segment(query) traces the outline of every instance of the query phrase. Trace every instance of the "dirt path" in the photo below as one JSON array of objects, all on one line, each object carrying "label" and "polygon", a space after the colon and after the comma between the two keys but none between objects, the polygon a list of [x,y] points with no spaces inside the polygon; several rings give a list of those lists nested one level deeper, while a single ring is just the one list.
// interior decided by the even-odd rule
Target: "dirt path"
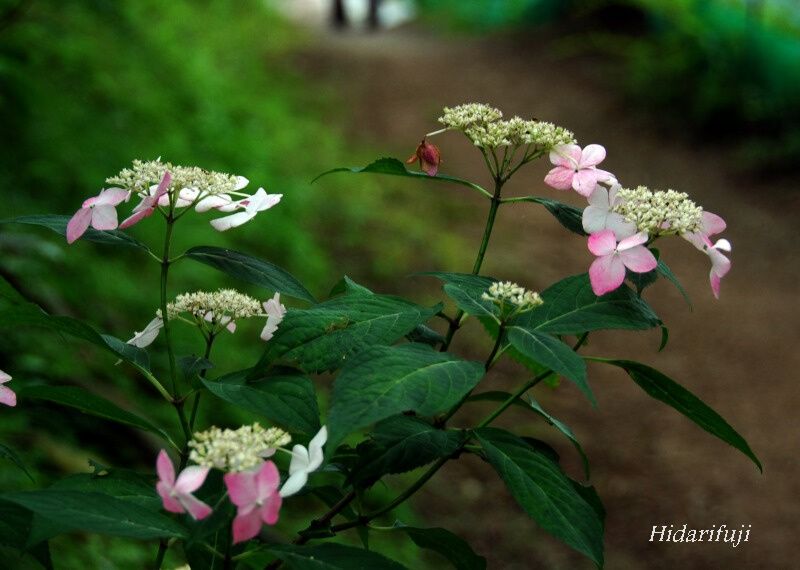
[{"label": "dirt path", "polygon": [[[798,528],[794,501],[800,494],[796,431],[798,339],[796,219],[798,194],[736,178],[733,160],[723,150],[662,139],[647,131],[602,84],[592,61],[561,61],[548,57],[543,40],[442,40],[410,28],[380,34],[335,37],[322,34],[295,62],[302,72],[313,74],[349,104],[349,132],[358,143],[375,147],[375,155],[407,156],[422,134],[433,129],[441,106],[481,100],[499,106],[508,114],[531,115],[570,127],[582,143],[601,142],[608,150],[607,166],[626,184],[686,190],[708,209],[722,214],[729,222],[727,236],[734,245],[733,270],[723,283],[722,300],[715,303],[707,283],[708,260],[679,239],[662,247],[663,255],[695,300],[691,313],[671,285],[658,283],[648,297],[671,329],[670,347],[658,354],[658,333],[637,335],[615,332],[595,335],[589,348],[592,353],[634,357],[662,369],[712,405],[746,437],[766,467],[762,477],[742,455],[709,436],[671,410],[649,399],[623,375],[594,366],[589,371],[600,406],[593,411],[578,393],[566,385],[556,392],[540,391],[545,407],[572,427],[592,460],[592,480],[607,506],[607,568],[788,568],[794,565],[793,545]],[[431,526],[441,525],[459,532],[490,560],[490,568],[591,568],[590,564],[536,529],[481,462],[466,460],[444,470],[415,502]],[[582,240],[563,231],[540,207],[522,206],[501,212],[484,272],[540,288],[567,275],[585,271],[591,259]],[[477,247],[485,214],[482,200],[458,189],[406,185],[405,199],[414,204],[414,192],[435,192],[436,211],[451,216],[446,228]],[[723,544],[648,544],[652,524],[752,526],[751,541],[735,549]],[[445,157],[444,172],[479,180],[485,178],[480,156],[454,134],[437,140]],[[526,169],[511,185],[509,193],[543,195],[581,203],[542,184],[546,163]],[[573,477],[580,473],[571,447],[524,415],[509,415],[505,423],[525,422],[527,432],[554,442]],[[521,370],[508,364],[490,382],[494,388],[514,386]],[[457,350],[475,350],[478,336],[466,334]],[[473,252],[463,251],[463,265],[440,269],[468,271]],[[417,269],[430,269],[431,255],[422,251]]]}]

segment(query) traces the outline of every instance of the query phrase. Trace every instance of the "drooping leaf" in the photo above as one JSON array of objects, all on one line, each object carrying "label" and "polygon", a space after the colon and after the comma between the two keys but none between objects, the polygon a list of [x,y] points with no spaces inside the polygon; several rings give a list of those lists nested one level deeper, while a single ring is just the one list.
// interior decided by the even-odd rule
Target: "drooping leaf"
[{"label": "drooping leaf", "polygon": [[349,276],[346,275],[333,286],[328,297],[332,297],[344,294],[359,294],[370,295],[374,294],[371,290],[353,281]]},{"label": "drooping leaf", "polygon": [[20,399],[36,399],[48,401],[61,405],[73,408],[87,414],[130,426],[153,433],[168,440],[167,434],[149,421],[119,407],[115,404],[82,388],[71,386],[55,386],[35,385],[22,388],[19,393]]},{"label": "drooping leaf", "polygon": [[732,446],[740,451],[753,461],[760,471],[764,471],[762,465],[744,438],[733,428],[716,412],[696,396],[676,382],[659,371],[641,363],[625,360],[612,360],[596,359],[624,369],[633,380],[650,396],[667,404],[691,420],[706,431]]},{"label": "drooping leaf", "polygon": [[269,545],[268,550],[285,563],[287,568],[294,570],[404,570],[404,566],[375,552],[355,547],[331,543],[324,543],[316,545]]},{"label": "drooping leaf", "polygon": [[320,429],[319,410],[313,384],[309,378],[299,374],[279,374],[248,379],[251,370],[245,370],[212,380],[204,379],[202,384],[215,396],[240,408],[262,416],[284,427],[290,431],[313,435]]},{"label": "drooping leaf", "polygon": [[405,472],[420,467],[440,458],[449,456],[457,451],[465,439],[464,432],[458,431],[437,429],[423,419],[401,415],[397,415],[377,423],[371,435],[371,440],[359,445],[359,461],[353,469],[351,480],[360,486],[369,485],[384,475]]},{"label": "drooping leaf", "polygon": [[312,303],[316,302],[312,294],[295,278],[285,270],[271,263],[234,250],[209,246],[199,246],[189,249],[184,256],[209,266],[242,281],[259,286],[271,291],[276,291],[284,295]]},{"label": "drooping leaf", "polygon": [[548,457],[511,433],[495,428],[482,428],[474,432],[485,452],[488,460],[503,480],[512,495],[524,510],[543,528],[588,557],[600,567],[603,563],[603,522],[596,509],[574,488],[573,483]]},{"label": "drooping leaf", "polygon": [[672,271],[663,260],[659,259],[658,265],[656,271],[663,276],[675,286],[691,309],[694,307],[687,292],[678,279]]},{"label": "drooping leaf", "polygon": [[25,466],[22,460],[14,450],[4,444],[0,443],[0,459],[4,459],[9,461],[16,465],[32,482],[35,482],[32,476]]},{"label": "drooping leaf", "polygon": [[0,495],[0,499],[20,505],[60,526],[63,532],[79,531],[141,539],[150,539],[166,537],[184,537],[188,534],[184,527],[165,515],[154,512],[137,504],[100,493],[68,490],[46,489],[45,490],[5,493]]},{"label": "drooping leaf", "polygon": [[498,280],[492,277],[464,273],[448,272],[423,272],[415,275],[433,277],[441,280],[446,284],[454,285],[464,289],[469,289],[485,291],[487,289]]},{"label": "drooping leaf", "polygon": [[445,284],[443,288],[444,292],[455,302],[459,309],[470,315],[495,319],[499,318],[499,310],[495,304],[482,298],[483,291],[476,291],[462,288],[453,284]]},{"label": "drooping leaf", "polygon": [[575,334],[604,329],[616,329],[643,330],[659,326],[661,321],[651,308],[629,288],[623,285],[618,289],[600,297],[595,296],[591,289],[588,274],[582,274],[563,279],[541,293],[544,302],[541,306],[517,318],[513,324],[531,330],[555,334]]},{"label": "drooping leaf", "polygon": [[[149,250],[147,246],[122,231],[117,230],[101,231],[89,227],[80,239],[83,240],[108,245],[113,245],[130,248]],[[71,216],[59,215],[30,215],[10,219],[0,220],[0,224],[9,223],[14,223],[39,226],[47,228],[65,237],[66,237],[66,228]]]},{"label": "drooping leaf", "polygon": [[552,199],[540,197],[530,196],[524,200],[542,205],[549,211],[564,228],[576,234],[583,236],[589,235],[584,231],[582,223],[582,210],[575,207]]},{"label": "drooping leaf", "polygon": [[548,423],[559,431],[571,441],[581,457],[586,478],[588,479],[590,475],[589,461],[574,433],[571,428],[556,418],[545,411],[541,406],[530,394],[527,398],[527,403],[532,410],[544,418]]},{"label": "drooping leaf", "polygon": [[277,359],[297,364],[303,370],[310,373],[336,369],[346,364],[347,360],[359,352],[372,345],[388,345],[400,339],[437,313],[441,307],[425,308],[400,298],[380,295],[364,295],[356,294],[336,297],[304,310],[289,310],[273,339],[269,343],[256,369],[261,370]]},{"label": "drooping leaf", "polygon": [[435,176],[430,176],[422,172],[409,170],[399,159],[388,158],[381,158],[364,167],[341,167],[332,169],[322,173],[312,180],[312,184],[321,178],[330,174],[342,172],[357,174],[381,174],[413,178],[419,180],[447,182],[461,185],[480,192],[485,195],[491,196],[484,189],[477,185],[466,180],[442,174],[438,174]]},{"label": "drooping leaf", "polygon": [[487,562],[485,558],[476,554],[468,543],[462,538],[443,528],[422,528],[399,525],[398,529],[406,534],[418,547],[432,550],[446,559],[458,570],[486,570]]},{"label": "drooping leaf", "polygon": [[511,326],[508,331],[508,339],[511,345],[524,356],[539,363],[574,382],[593,404],[596,403],[587,379],[585,363],[581,357],[568,346],[558,339],[534,329]]},{"label": "drooping leaf", "polygon": [[350,361],[335,380],[328,423],[330,434],[330,450],[345,436],[355,430],[399,413],[411,410],[422,416],[430,416],[448,409],[455,404],[480,381],[485,371],[481,363],[462,360],[450,354],[433,351],[430,347],[412,344],[394,347],[375,346],[364,351]]}]

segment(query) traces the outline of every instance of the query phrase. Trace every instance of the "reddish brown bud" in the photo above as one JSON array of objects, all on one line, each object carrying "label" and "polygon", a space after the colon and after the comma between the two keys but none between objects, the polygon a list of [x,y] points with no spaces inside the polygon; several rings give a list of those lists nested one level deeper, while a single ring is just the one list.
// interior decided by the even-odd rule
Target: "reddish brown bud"
[{"label": "reddish brown bud", "polygon": [[441,161],[440,152],[437,146],[422,139],[415,152],[405,163],[410,164],[418,160],[420,164],[420,169],[430,176],[434,176],[437,174],[439,165]]}]

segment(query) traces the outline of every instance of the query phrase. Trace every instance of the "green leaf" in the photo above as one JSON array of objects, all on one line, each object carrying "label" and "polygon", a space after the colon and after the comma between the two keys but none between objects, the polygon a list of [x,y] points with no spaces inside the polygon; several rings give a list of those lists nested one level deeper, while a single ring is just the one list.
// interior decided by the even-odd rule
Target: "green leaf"
[{"label": "green leaf", "polygon": [[314,303],[315,299],[308,290],[287,271],[271,263],[233,250],[209,246],[192,247],[184,256],[209,266],[238,279],[290,297]]},{"label": "green leaf", "polygon": [[572,232],[582,236],[589,235],[583,230],[582,220],[583,210],[558,201],[546,198],[531,196],[526,197],[524,201],[528,201],[542,205],[550,212],[563,227]]},{"label": "green leaf", "polygon": [[465,289],[453,284],[445,284],[443,288],[444,292],[454,301],[459,308],[467,314],[479,317],[488,317],[497,320],[499,317],[499,311],[496,305],[490,301],[484,300],[481,296],[485,290],[478,291]]},{"label": "green leaf", "polygon": [[111,469],[100,474],[90,473],[74,474],[55,482],[49,489],[99,493],[136,504],[151,511],[160,512],[162,508],[162,502],[156,492],[153,477],[149,474],[142,474],[123,469]]},{"label": "green leaf", "polygon": [[348,359],[369,346],[391,344],[402,338],[439,311],[441,307],[425,308],[405,300],[391,296],[353,294],[336,297],[304,310],[289,310],[273,339],[269,343],[255,370],[262,370],[268,364],[279,358],[283,361],[295,363],[306,372],[320,372],[337,369],[346,363]]},{"label": "green leaf", "polygon": [[320,429],[319,417],[320,415],[313,384],[309,378],[299,374],[282,374],[258,377],[245,381],[251,370],[244,370],[213,380],[203,379],[204,386],[215,396],[240,408],[264,417],[284,427],[291,432],[297,432],[313,435]]},{"label": "green leaf", "polygon": [[411,342],[425,344],[434,347],[445,343],[445,337],[431,328],[423,324],[419,324],[405,337]]},{"label": "green leaf", "polygon": [[[149,248],[144,244],[133,238],[124,232],[117,230],[101,231],[89,227],[80,239],[83,240],[108,245],[114,245],[122,247],[141,249],[149,251]],[[57,215],[30,215],[10,219],[0,220],[0,224],[9,223],[13,223],[40,226],[47,228],[65,237],[66,237],[66,228],[71,216]]]},{"label": "green leaf", "polygon": [[424,416],[430,416],[443,411],[454,405],[480,381],[485,371],[482,363],[465,361],[447,353],[436,352],[426,346],[409,344],[396,347],[372,347],[351,360],[335,380],[328,422],[330,433],[329,449],[335,449],[337,443],[345,436],[355,430],[391,416],[410,410]]},{"label": "green leaf", "polygon": [[268,550],[286,563],[286,567],[292,570],[404,570],[404,566],[375,552],[354,547],[331,543],[324,543],[319,545],[303,546],[286,544],[282,545],[268,545]]},{"label": "green leaf", "polygon": [[0,444],[0,459],[5,459],[15,464],[20,470],[24,472],[27,477],[33,482],[36,482],[32,476],[25,466],[21,459],[15,451],[11,448],[1,443]]},{"label": "green leaf", "polygon": [[691,420],[707,432],[717,437],[740,451],[753,461],[759,470],[763,472],[762,465],[744,438],[717,413],[697,397],[677,383],[659,371],[640,363],[626,360],[615,360],[595,359],[600,362],[604,362],[624,369],[634,381],[650,396],[667,404]]},{"label": "green leaf", "polygon": [[[44,542],[33,543],[28,539],[31,532],[33,514],[30,511],[14,503],[0,500],[0,545],[5,545],[29,554],[45,568],[51,570],[53,567],[48,544]],[[5,559],[6,564],[10,563]]]},{"label": "green leaf", "polygon": [[312,184],[321,178],[333,173],[344,172],[358,174],[381,174],[413,178],[420,180],[446,182],[462,185],[477,191],[488,197],[492,197],[487,191],[478,185],[463,179],[441,174],[434,176],[430,176],[422,172],[408,170],[404,164],[397,158],[381,158],[364,167],[341,167],[332,169],[322,173],[312,180]]},{"label": "green leaf", "polygon": [[167,516],[157,513],[131,502],[100,493],[51,489],[45,490],[7,493],[0,495],[0,499],[18,504],[60,526],[63,532],[79,531],[141,539],[152,539],[166,537],[187,537],[186,529]]},{"label": "green leaf", "polygon": [[568,346],[553,336],[531,329],[514,326],[508,329],[508,339],[511,345],[524,356],[539,363],[574,382],[593,404],[597,404],[588,383],[585,363],[581,357]]},{"label": "green leaf", "polygon": [[656,271],[663,276],[675,286],[691,309],[694,307],[687,292],[666,263],[659,259]]},{"label": "green leaf", "polygon": [[437,429],[422,419],[402,415],[398,415],[377,423],[371,435],[371,440],[358,446],[359,460],[352,473],[352,480],[360,486],[368,486],[384,475],[406,472],[427,464],[437,459],[451,455],[459,449],[465,438],[463,431],[443,430]]},{"label": "green leaf", "polygon": [[543,305],[515,319],[514,324],[530,330],[555,334],[580,334],[585,332],[603,329],[615,329],[644,330],[661,325],[661,321],[651,308],[630,289],[624,285],[610,293],[597,298],[592,291],[587,273],[569,277],[555,284],[542,292]]},{"label": "green leaf", "polygon": [[16,305],[23,304],[28,302],[26,298],[11,284],[4,277],[0,276],[0,299],[2,299],[4,304]]},{"label": "green leaf", "polygon": [[578,452],[581,457],[586,478],[589,479],[590,475],[590,470],[588,458],[584,452],[580,444],[571,428],[545,411],[537,401],[532,397],[528,395],[528,404],[532,410],[544,418],[550,425],[554,427],[570,440]]},{"label": "green leaf", "polygon": [[482,428],[475,432],[486,454],[488,460],[503,480],[514,498],[527,513],[543,528],[588,557],[600,567],[603,563],[603,539],[604,525],[594,506],[587,502],[582,493],[577,492],[571,480],[564,475],[557,464],[513,434],[496,428]]},{"label": "green leaf", "polygon": [[446,529],[440,528],[424,528],[405,526],[397,526],[398,530],[406,533],[416,546],[434,551],[444,557],[458,570],[486,570],[487,562],[485,558],[476,554],[466,541]]},{"label": "green leaf", "polygon": [[445,283],[457,286],[463,289],[477,290],[484,291],[489,288],[492,284],[499,281],[493,277],[462,273],[450,272],[421,272],[414,275],[433,277],[439,279]]},{"label": "green leaf", "polygon": [[82,388],[71,386],[48,386],[40,385],[24,387],[19,393],[20,397],[24,399],[36,399],[48,401],[76,409],[87,414],[130,426],[156,434],[169,441],[167,434],[161,429],[144,419],[119,407],[115,404]]},{"label": "green leaf", "polygon": [[332,297],[344,294],[357,294],[370,295],[375,294],[371,290],[355,282],[345,274],[340,281],[335,284],[328,297]]},{"label": "green leaf", "polygon": [[39,326],[85,340],[110,352],[117,357],[132,363],[145,369],[149,369],[149,357],[145,351],[122,341],[112,336],[101,334],[89,325],[81,321],[69,317],[48,315],[39,306],[32,303],[25,303],[2,308],[0,312],[0,327]]}]

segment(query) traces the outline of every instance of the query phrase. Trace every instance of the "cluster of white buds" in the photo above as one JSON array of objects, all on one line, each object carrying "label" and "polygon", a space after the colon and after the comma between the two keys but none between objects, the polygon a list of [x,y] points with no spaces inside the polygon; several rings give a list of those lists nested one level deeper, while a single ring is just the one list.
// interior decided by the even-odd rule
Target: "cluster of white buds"
[{"label": "cluster of white buds", "polygon": [[156,159],[151,161],[134,160],[131,168],[124,169],[116,175],[107,179],[106,182],[138,194],[149,195],[152,186],[158,184],[167,170],[171,174],[170,191],[188,189],[192,189],[204,196],[226,194],[234,192],[247,185],[247,180],[239,176],[207,170],[194,166],[184,166],[176,165]]},{"label": "cluster of white buds", "polygon": [[267,458],[273,455],[276,449],[287,446],[291,441],[290,435],[277,427],[264,428],[257,423],[250,425],[243,426],[235,430],[212,427],[206,431],[195,433],[192,440],[188,444],[191,450],[189,457],[192,462],[200,466],[219,469],[228,472],[239,472],[251,469],[261,464]]},{"label": "cluster of white buds", "polygon": [[634,189],[620,188],[616,194],[616,198],[612,211],[619,214],[626,220],[635,224],[638,231],[647,233],[652,236],[682,234],[698,231],[702,225],[703,209],[690,199],[686,193],[673,190],[659,191],[653,191],[644,186],[639,186]]},{"label": "cluster of white buds", "polygon": [[239,292],[233,289],[221,289],[213,292],[198,291],[178,295],[175,300],[167,305],[168,318],[172,319],[183,313],[188,313],[199,319],[217,324],[219,323],[226,324],[231,320],[254,317],[262,315],[262,309],[259,301],[248,295]]},{"label": "cluster of white buds", "polygon": [[437,120],[448,128],[463,131],[474,126],[484,125],[501,119],[503,115],[500,110],[489,105],[480,103],[467,103],[452,108],[446,107],[443,110],[443,115]]},{"label": "cluster of white buds", "polygon": [[482,294],[481,298],[494,304],[499,307],[501,315],[505,318],[522,313],[527,312],[543,304],[541,296],[536,292],[528,290],[518,284],[508,281],[504,282],[495,282]]}]

